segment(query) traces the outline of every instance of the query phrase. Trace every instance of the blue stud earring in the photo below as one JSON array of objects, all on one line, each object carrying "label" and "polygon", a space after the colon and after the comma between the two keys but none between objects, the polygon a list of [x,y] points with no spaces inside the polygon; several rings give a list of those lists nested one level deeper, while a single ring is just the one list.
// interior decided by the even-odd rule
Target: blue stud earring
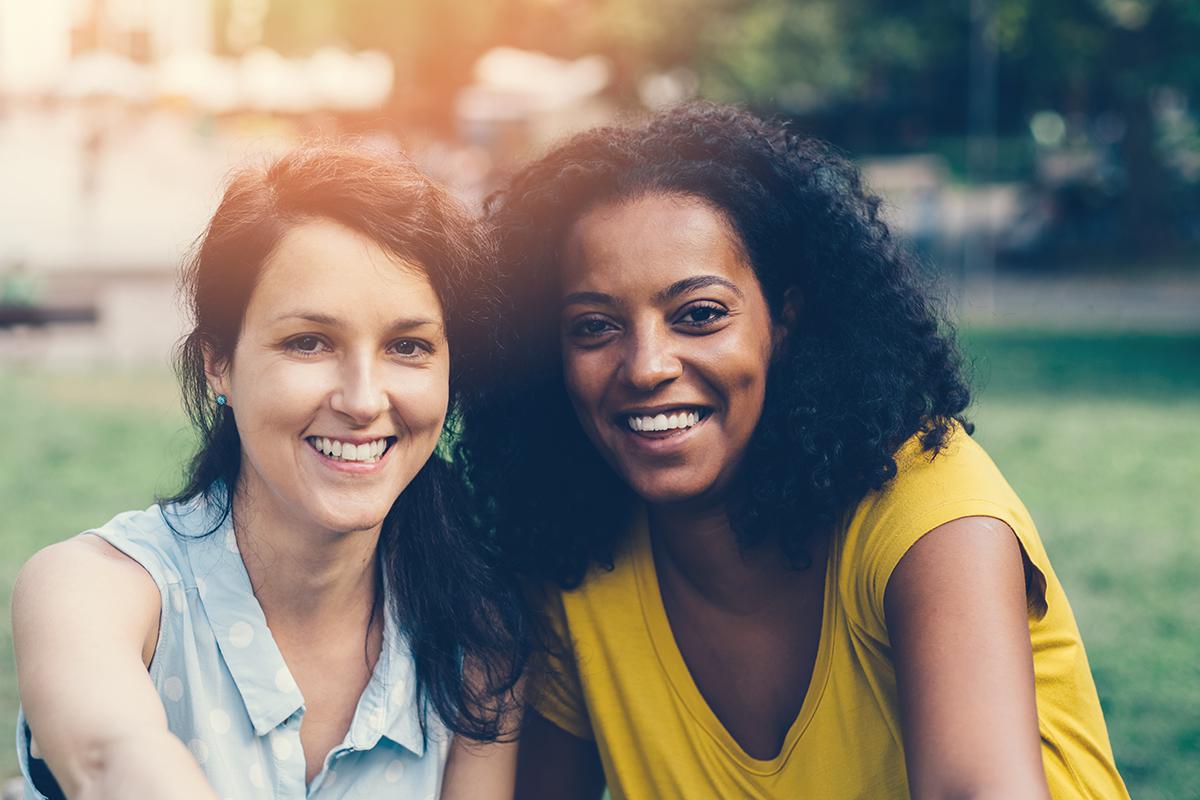
[{"label": "blue stud earring", "polygon": [[216,397],[216,404],[219,406],[226,406],[228,401],[226,394],[218,394]]}]

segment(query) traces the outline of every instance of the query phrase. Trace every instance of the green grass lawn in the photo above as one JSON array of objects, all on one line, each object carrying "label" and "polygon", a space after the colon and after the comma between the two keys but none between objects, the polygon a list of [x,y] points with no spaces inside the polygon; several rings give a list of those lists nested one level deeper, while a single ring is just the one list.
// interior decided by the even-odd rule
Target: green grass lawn
[{"label": "green grass lawn", "polygon": [[[978,399],[971,414],[981,440],[1031,510],[1083,630],[1118,762],[1134,797],[1152,800],[1193,796],[1200,783],[1200,484],[1200,335],[1050,334],[972,330],[963,338],[974,367]],[[7,604],[12,579],[23,560],[40,546],[103,522],[119,511],[150,505],[155,494],[174,490],[189,443],[170,377],[156,374],[85,375],[5,370],[0,376],[0,443],[0,599],[4,604],[0,634],[0,719],[11,725],[17,704]],[[11,748],[0,746],[0,775],[17,770]]]}]

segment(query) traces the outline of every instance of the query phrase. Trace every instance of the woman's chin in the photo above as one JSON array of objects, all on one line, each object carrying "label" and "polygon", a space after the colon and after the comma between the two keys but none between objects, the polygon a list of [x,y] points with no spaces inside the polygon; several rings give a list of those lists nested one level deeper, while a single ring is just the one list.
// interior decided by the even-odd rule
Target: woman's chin
[{"label": "woman's chin", "polygon": [[706,496],[710,487],[709,483],[698,481],[693,477],[685,476],[639,476],[639,478],[629,481],[631,488],[643,501],[652,506],[689,504]]},{"label": "woman's chin", "polygon": [[353,505],[348,503],[323,503],[321,508],[313,510],[311,515],[316,526],[335,534],[347,534],[378,529],[382,524],[391,506],[382,506],[375,504]]}]

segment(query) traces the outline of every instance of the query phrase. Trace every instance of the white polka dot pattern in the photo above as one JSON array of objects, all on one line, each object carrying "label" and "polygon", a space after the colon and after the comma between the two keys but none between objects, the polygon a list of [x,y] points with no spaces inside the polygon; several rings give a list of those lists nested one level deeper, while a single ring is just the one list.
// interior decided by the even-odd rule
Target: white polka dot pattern
[{"label": "white polka dot pattern", "polygon": [[261,763],[256,761],[250,767],[248,775],[251,786],[262,789],[265,785],[265,776],[263,767]]},{"label": "white polka dot pattern", "polygon": [[199,765],[203,767],[207,762],[209,758],[210,750],[206,742],[197,738],[189,741],[187,747]]},{"label": "white polka dot pattern", "polygon": [[210,725],[214,732],[221,735],[228,733],[231,727],[231,719],[228,713],[221,709],[213,709],[209,715],[209,719]]},{"label": "white polka dot pattern", "polygon": [[276,673],[274,682],[276,687],[279,691],[287,693],[296,689],[297,685],[289,669],[285,666],[279,669]]},{"label": "white polka dot pattern", "polygon": [[172,702],[176,702],[180,701],[183,695],[184,687],[181,679],[176,676],[170,676],[163,681],[163,693],[166,698]]},{"label": "white polka dot pattern", "polygon": [[283,734],[277,733],[272,736],[271,741],[271,745],[272,753],[276,760],[281,761],[286,761],[292,756],[294,749],[294,745],[288,734]]},{"label": "white polka dot pattern", "polygon": [[229,640],[234,647],[245,648],[249,646],[254,638],[254,629],[250,624],[244,621],[238,621],[231,626],[229,630]]}]

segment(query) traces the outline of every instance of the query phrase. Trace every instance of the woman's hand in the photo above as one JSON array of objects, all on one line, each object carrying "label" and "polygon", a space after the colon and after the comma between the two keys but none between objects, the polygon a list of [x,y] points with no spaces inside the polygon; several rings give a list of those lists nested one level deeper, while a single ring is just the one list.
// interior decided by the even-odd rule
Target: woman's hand
[{"label": "woman's hand", "polygon": [[82,536],[41,550],[22,569],[16,581],[12,605],[14,645],[21,701],[39,751],[68,798],[95,800],[138,797],[208,800],[217,798],[188,749],[168,730],[165,711],[146,670],[156,645],[161,603],[158,587],[141,566],[96,536]]},{"label": "woman's hand", "polygon": [[886,590],[884,605],[897,678],[906,761],[911,796],[917,800],[951,798],[1049,798],[1041,757],[1032,654],[1027,618],[1025,563],[1019,540],[1007,525],[993,518],[969,517],[943,524],[919,539],[895,567]]}]

